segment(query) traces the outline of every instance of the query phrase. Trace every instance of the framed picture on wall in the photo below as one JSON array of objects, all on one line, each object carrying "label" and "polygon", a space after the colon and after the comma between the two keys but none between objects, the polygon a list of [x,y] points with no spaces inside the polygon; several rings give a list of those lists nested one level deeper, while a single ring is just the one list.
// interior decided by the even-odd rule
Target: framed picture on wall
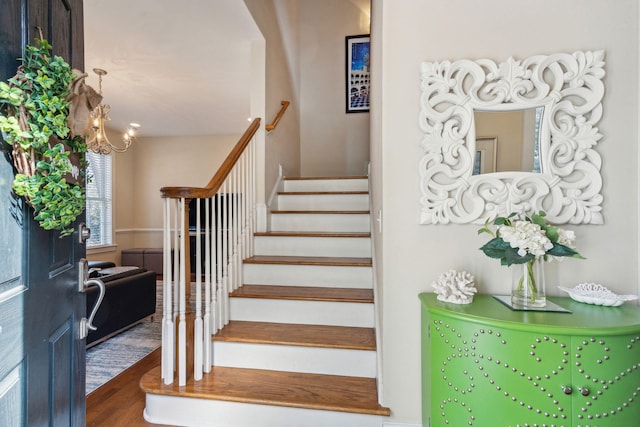
[{"label": "framed picture on wall", "polygon": [[488,173],[492,173],[497,171],[497,137],[478,137],[476,140],[476,147],[473,171],[473,175]]},{"label": "framed picture on wall", "polygon": [[345,37],[346,51],[346,113],[363,112],[368,112],[370,103],[369,98],[369,93],[370,79],[369,75],[370,63],[370,39],[369,35],[357,35]]}]

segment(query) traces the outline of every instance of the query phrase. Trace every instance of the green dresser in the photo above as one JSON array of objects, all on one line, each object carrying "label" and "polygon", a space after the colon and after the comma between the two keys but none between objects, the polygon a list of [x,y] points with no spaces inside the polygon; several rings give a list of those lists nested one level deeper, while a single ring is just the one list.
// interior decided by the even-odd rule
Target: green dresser
[{"label": "green dresser", "polygon": [[423,293],[420,297],[422,308],[422,388],[423,426],[447,427],[640,427],[640,308],[627,302],[619,307],[603,307],[579,303],[567,298],[549,298],[572,313],[513,311],[489,295],[476,295],[472,304],[462,305],[438,302],[435,294]]}]

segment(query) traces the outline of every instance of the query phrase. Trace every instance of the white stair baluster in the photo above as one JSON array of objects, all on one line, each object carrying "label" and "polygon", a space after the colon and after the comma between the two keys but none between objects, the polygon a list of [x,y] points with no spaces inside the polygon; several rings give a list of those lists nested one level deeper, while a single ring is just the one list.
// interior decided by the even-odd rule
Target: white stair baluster
[{"label": "white stair baluster", "polygon": [[212,199],[205,199],[205,205],[205,256],[205,309],[203,321],[203,334],[202,338],[203,352],[203,366],[204,372],[210,372],[211,368],[211,347],[210,343],[211,329],[211,303],[212,269],[214,260],[211,253],[211,221],[212,217],[210,208]]},{"label": "white stair baluster", "polygon": [[180,265],[179,269],[180,273],[179,284],[179,313],[178,336],[178,383],[180,387],[186,385],[186,285],[186,275],[188,274],[186,270],[186,241],[189,237],[187,232],[185,232],[185,210],[186,202],[184,198],[180,198],[180,203],[180,247]]},{"label": "white stair baluster", "polygon": [[165,384],[169,384],[173,383],[174,375],[174,355],[173,351],[174,347],[174,336],[175,330],[173,320],[172,310],[171,255],[171,203],[170,199],[164,199],[163,208],[164,213],[163,232],[163,243],[164,247],[163,252],[163,302],[162,339],[162,350],[161,361],[162,377]]},{"label": "white stair baluster", "polygon": [[203,365],[202,357],[203,351],[203,336],[202,313],[202,268],[201,219],[200,199],[194,199],[196,204],[195,256],[195,264],[196,293],[194,327],[194,351],[193,355],[194,371],[194,378],[196,381],[202,379]]}]

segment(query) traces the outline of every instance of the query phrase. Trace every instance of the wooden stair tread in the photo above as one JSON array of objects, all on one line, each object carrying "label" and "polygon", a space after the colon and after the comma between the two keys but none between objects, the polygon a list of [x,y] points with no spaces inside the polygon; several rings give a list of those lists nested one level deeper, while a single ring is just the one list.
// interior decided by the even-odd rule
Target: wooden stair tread
[{"label": "wooden stair tread", "polygon": [[223,329],[213,336],[213,341],[252,343],[331,348],[376,351],[374,328],[316,325],[311,325],[242,321],[231,321]]},{"label": "wooden stair tread", "polygon": [[284,177],[284,180],[292,180],[290,181],[299,180],[299,181],[306,180],[333,180],[356,179],[368,179],[368,177],[366,176],[324,176],[322,177]]},{"label": "wooden stair tread", "polygon": [[372,267],[372,259],[364,257],[321,257],[299,256],[279,256],[257,255],[244,260],[244,264],[274,264],[287,265],[291,264],[296,265],[309,265],[332,266],[347,266],[368,267]]},{"label": "wooden stair tread", "polygon": [[368,232],[307,232],[285,231],[276,232],[272,231],[270,232],[255,232],[254,236],[287,237],[339,237],[362,238],[370,238],[372,233]]},{"label": "wooden stair tread", "polygon": [[369,210],[273,210],[270,214],[366,214],[370,214]]},{"label": "wooden stair tread", "polygon": [[373,289],[347,288],[338,288],[294,286],[262,285],[254,285],[246,284],[229,294],[230,297],[273,299],[302,300],[344,302],[369,303],[373,303]]},{"label": "wooden stair tread", "polygon": [[378,403],[376,382],[375,378],[367,378],[301,373],[297,373],[252,369],[219,367],[215,365],[209,373],[205,373],[202,380],[195,382],[191,377],[183,387],[178,386],[177,381],[169,385],[163,384],[160,367],[155,368],[145,374],[140,381],[141,388],[146,393],[237,402],[356,413],[389,416],[391,411]]}]

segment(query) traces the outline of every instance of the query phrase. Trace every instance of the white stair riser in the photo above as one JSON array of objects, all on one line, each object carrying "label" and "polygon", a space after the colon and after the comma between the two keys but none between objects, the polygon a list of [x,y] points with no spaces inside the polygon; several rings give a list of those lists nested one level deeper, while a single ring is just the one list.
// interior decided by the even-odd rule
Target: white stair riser
[{"label": "white stair riser", "polygon": [[368,191],[368,179],[335,179],[313,180],[288,180],[284,179],[284,191],[364,191]]},{"label": "white stair riser", "polygon": [[372,289],[372,267],[332,266],[294,265],[264,264],[243,264],[243,284],[323,287]]},{"label": "white stair riser", "polygon": [[255,244],[254,251],[256,255],[289,256],[315,256],[338,257],[371,257],[371,245],[370,238],[360,237],[316,237],[294,236],[256,236],[254,240]]},{"label": "white stair riser", "polygon": [[372,378],[376,377],[376,358],[375,351],[327,348],[265,344],[213,341],[213,364],[217,366],[271,370],[280,371],[363,377]]},{"label": "white stair riser", "polygon": [[339,326],[368,327],[374,327],[374,315],[373,304],[367,303],[334,302],[322,301],[292,300],[263,299],[255,298],[230,298],[230,320],[282,323]]},{"label": "white stair riser", "polygon": [[379,416],[329,411],[243,403],[183,397],[147,394],[144,417],[149,423],[180,426],[217,427],[355,427],[382,427],[384,418]]},{"label": "white stair riser", "polygon": [[278,210],[359,210],[369,210],[369,199],[368,194],[328,194],[306,195],[292,195],[280,194],[278,197]]},{"label": "white stair riser", "polygon": [[271,214],[271,231],[319,231],[348,232],[370,232],[370,223],[368,214],[328,214],[286,213],[284,214]]}]

